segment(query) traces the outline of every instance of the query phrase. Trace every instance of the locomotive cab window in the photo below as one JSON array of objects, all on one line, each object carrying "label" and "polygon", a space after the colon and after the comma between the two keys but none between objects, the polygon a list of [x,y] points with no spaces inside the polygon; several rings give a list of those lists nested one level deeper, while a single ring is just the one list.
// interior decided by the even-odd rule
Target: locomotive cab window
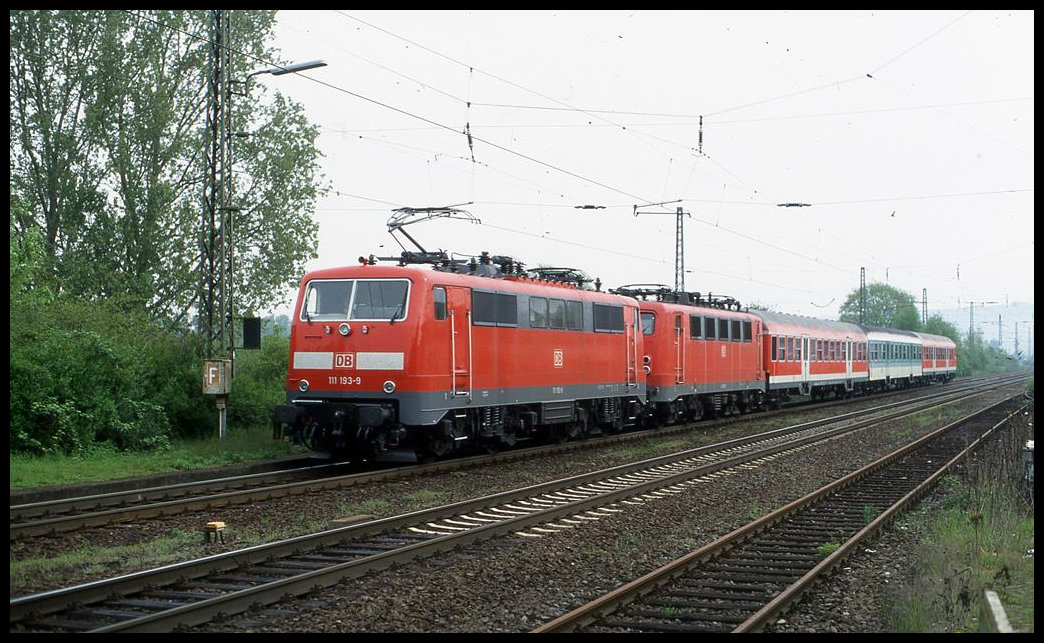
[{"label": "locomotive cab window", "polygon": [[406,317],[408,305],[409,284],[408,280],[316,280],[309,283],[300,317],[304,321],[342,321],[347,320],[376,321],[380,320],[391,321],[400,320]]},{"label": "locomotive cab window", "polygon": [[444,320],[447,316],[447,307],[446,290],[442,287],[435,287],[433,290],[434,314],[434,320]]},{"label": "locomotive cab window", "polygon": [[324,280],[310,282],[306,294],[300,317],[304,321],[336,321],[347,320],[349,307],[354,285],[354,280]]},{"label": "locomotive cab window", "polygon": [[407,305],[408,282],[401,280],[390,281],[376,280],[357,280],[351,311],[350,320],[399,320],[404,319]]},{"label": "locomotive cab window", "polygon": [[651,312],[641,312],[641,326],[643,335],[652,335],[655,331],[655,314]]}]

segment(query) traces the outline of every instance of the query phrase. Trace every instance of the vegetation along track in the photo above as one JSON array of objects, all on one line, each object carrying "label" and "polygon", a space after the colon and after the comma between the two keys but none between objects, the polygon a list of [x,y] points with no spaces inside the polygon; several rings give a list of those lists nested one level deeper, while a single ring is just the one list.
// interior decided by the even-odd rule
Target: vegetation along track
[{"label": "vegetation along track", "polygon": [[733,632],[758,631],[791,604],[817,579],[932,488],[935,482],[990,434],[1021,410],[1009,399],[935,431],[865,467],[573,611],[533,631],[538,632]]},{"label": "vegetation along track", "polygon": [[[10,540],[75,531],[79,529],[169,516],[234,504],[253,503],[286,496],[347,487],[403,477],[418,476],[488,464],[492,461],[509,461],[540,456],[569,449],[592,448],[610,443],[644,439],[652,435],[663,436],[691,430],[694,425],[686,424],[662,429],[609,436],[601,439],[515,450],[510,452],[464,458],[429,464],[344,474],[347,463],[300,466],[285,470],[115,491],[83,496],[50,498],[10,505]],[[920,399],[928,399],[951,394],[980,384],[975,381],[933,392]],[[709,428],[745,417],[741,416],[714,422],[701,422],[694,426]],[[904,401],[877,407],[883,408],[914,402]]]},{"label": "vegetation along track", "polygon": [[510,533],[535,537],[547,530],[570,529],[626,511],[629,504],[644,504],[745,467],[755,466],[784,452],[795,451],[842,432],[859,430],[867,421],[840,427],[802,425],[673,455],[408,514],[360,524],[70,588],[11,600],[11,630],[167,631],[177,627],[205,622],[218,613],[234,614],[256,604],[268,604],[349,578],[470,543]]}]

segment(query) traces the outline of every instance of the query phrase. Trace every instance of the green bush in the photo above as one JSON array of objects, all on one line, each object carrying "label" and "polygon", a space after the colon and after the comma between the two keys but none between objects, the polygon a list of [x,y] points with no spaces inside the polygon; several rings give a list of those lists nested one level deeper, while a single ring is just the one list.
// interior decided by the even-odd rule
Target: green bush
[{"label": "green bush", "polygon": [[21,298],[12,301],[11,313],[10,418],[10,448],[13,452],[67,454],[81,454],[99,443],[109,443],[119,450],[151,450],[168,447],[173,434],[164,394],[168,389],[156,385],[160,379],[179,379],[184,377],[158,359],[156,348],[166,345],[166,333],[144,316],[122,312],[114,302],[85,303],[73,300],[43,301]]}]

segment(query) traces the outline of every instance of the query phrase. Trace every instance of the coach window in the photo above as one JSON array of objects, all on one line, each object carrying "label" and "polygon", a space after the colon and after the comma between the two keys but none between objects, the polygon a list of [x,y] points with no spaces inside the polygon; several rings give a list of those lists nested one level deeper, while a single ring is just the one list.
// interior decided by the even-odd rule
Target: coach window
[{"label": "coach window", "polygon": [[447,304],[445,287],[434,287],[433,291],[434,311],[434,318],[437,320],[444,320],[447,316]]},{"label": "coach window", "polygon": [[771,346],[770,355],[771,361],[776,361],[777,357],[777,337],[773,335],[771,338]]},{"label": "coach window", "polygon": [[794,337],[787,337],[787,345],[786,349],[787,355],[787,361],[794,361],[795,356],[794,343]]},{"label": "coach window", "polygon": [[847,342],[840,342],[841,348],[841,354],[840,361],[847,361]]},{"label": "coach window", "polygon": [[704,333],[705,339],[712,340],[716,338],[716,318],[710,317],[704,317]]},{"label": "coach window", "polygon": [[794,342],[795,346],[794,357],[795,361],[802,361],[802,346],[801,348],[802,340],[800,337],[796,337]]},{"label": "coach window", "polygon": [[550,299],[548,302],[549,307],[548,314],[548,324],[551,329],[565,329],[565,301],[557,299]]},{"label": "coach window", "polygon": [[529,301],[530,305],[530,328],[548,328],[548,299],[537,297],[531,297]]},{"label": "coach window", "polygon": [[823,352],[823,340],[817,338],[816,343],[816,353],[817,357],[816,361],[820,362],[824,361]]},{"label": "coach window", "polygon": [[786,337],[779,337],[779,349],[778,353],[777,360],[781,362],[786,361],[787,355],[786,345],[787,339]]},{"label": "coach window", "polygon": [[742,340],[741,333],[741,324],[740,320],[730,320],[731,332],[730,339],[734,342],[739,342]]},{"label": "coach window", "polygon": [[729,341],[729,319],[718,319],[718,339],[722,341]]}]

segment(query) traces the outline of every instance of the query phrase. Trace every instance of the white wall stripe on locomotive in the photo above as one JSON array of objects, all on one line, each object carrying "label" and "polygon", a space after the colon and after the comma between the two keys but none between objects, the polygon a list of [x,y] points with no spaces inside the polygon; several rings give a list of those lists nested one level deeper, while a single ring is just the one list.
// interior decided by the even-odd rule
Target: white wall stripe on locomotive
[{"label": "white wall stripe on locomotive", "polygon": [[293,359],[293,369],[333,369],[333,352],[294,352]]},{"label": "white wall stripe on locomotive", "polygon": [[404,366],[404,352],[358,352],[356,355],[356,370],[403,370]]}]

